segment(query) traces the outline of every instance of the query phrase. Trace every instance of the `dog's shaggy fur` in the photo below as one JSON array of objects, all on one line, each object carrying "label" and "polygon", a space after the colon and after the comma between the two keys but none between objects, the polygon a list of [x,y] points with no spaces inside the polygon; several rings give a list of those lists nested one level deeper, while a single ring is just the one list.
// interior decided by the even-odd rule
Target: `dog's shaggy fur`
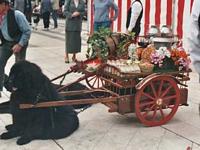
[{"label": "dog's shaggy fur", "polygon": [[72,106],[51,107],[45,108],[18,109],[20,104],[25,103],[35,104],[39,102],[52,101],[61,100],[62,99],[59,95],[55,88],[50,81],[42,72],[40,68],[36,65],[32,63],[26,61],[22,61],[15,64],[11,69],[8,80],[8,88],[12,90],[10,101],[10,108],[13,120],[13,124],[6,126],[7,132],[1,135],[1,139],[8,139],[18,137],[17,144],[21,145],[29,142],[34,139],[57,139],[67,137],[77,129],[79,125],[79,121],[77,115]]}]

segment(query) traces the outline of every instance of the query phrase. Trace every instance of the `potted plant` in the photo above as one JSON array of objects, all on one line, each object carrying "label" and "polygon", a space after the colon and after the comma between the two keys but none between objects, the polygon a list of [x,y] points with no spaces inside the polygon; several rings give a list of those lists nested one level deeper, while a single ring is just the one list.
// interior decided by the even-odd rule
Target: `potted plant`
[{"label": "potted plant", "polygon": [[111,31],[109,28],[100,28],[98,32],[94,32],[92,36],[90,36],[87,42],[88,44],[88,48],[86,56],[87,58],[91,58],[98,57],[102,59],[102,60],[106,60],[109,54],[109,49],[108,45],[106,41],[106,37],[111,36],[112,32]]}]

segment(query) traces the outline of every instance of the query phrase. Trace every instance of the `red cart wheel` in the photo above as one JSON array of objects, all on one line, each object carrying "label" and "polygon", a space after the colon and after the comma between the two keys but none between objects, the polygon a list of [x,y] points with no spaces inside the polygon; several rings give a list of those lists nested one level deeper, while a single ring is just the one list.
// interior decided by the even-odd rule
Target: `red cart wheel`
[{"label": "red cart wheel", "polygon": [[171,77],[167,76],[157,76],[148,81],[136,92],[135,101],[135,111],[138,118],[144,125],[151,126],[157,126],[165,124],[167,122],[173,117],[177,110],[180,102],[180,91],[175,80]]},{"label": "red cart wheel", "polygon": [[85,79],[87,84],[90,88],[95,89],[103,87],[105,83],[105,81],[101,79],[99,75],[95,75],[90,77],[89,77]]}]

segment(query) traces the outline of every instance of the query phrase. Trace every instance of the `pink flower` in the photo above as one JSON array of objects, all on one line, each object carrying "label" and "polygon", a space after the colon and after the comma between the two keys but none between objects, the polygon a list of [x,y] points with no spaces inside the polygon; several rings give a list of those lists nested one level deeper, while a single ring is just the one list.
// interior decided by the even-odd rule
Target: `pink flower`
[{"label": "pink flower", "polygon": [[154,52],[150,55],[151,61],[152,63],[159,66],[160,67],[162,67],[163,63],[163,59],[166,57],[163,55],[161,55],[156,51]]}]

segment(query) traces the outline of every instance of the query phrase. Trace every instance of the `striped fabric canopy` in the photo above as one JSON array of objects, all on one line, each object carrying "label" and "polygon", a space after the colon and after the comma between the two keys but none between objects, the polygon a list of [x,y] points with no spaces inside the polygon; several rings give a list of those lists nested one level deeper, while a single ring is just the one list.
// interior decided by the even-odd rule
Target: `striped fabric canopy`
[{"label": "striped fabric canopy", "polygon": [[[144,11],[142,21],[142,26],[141,24],[142,29],[140,35],[145,35],[148,31],[150,25],[158,25],[156,26],[169,25],[173,30],[174,34],[178,35],[180,38],[184,38],[189,28],[189,19],[192,6],[193,2],[193,0],[140,0],[143,4]],[[119,15],[117,19],[113,24],[112,27],[113,31],[124,32],[126,31],[125,27],[126,21],[127,11],[128,9],[131,5],[131,0],[114,0],[118,6],[119,8]],[[90,33],[92,33],[93,29],[93,0],[89,0],[88,3],[88,20],[89,25],[88,25]],[[112,16],[113,12],[111,11],[110,15]]]}]

